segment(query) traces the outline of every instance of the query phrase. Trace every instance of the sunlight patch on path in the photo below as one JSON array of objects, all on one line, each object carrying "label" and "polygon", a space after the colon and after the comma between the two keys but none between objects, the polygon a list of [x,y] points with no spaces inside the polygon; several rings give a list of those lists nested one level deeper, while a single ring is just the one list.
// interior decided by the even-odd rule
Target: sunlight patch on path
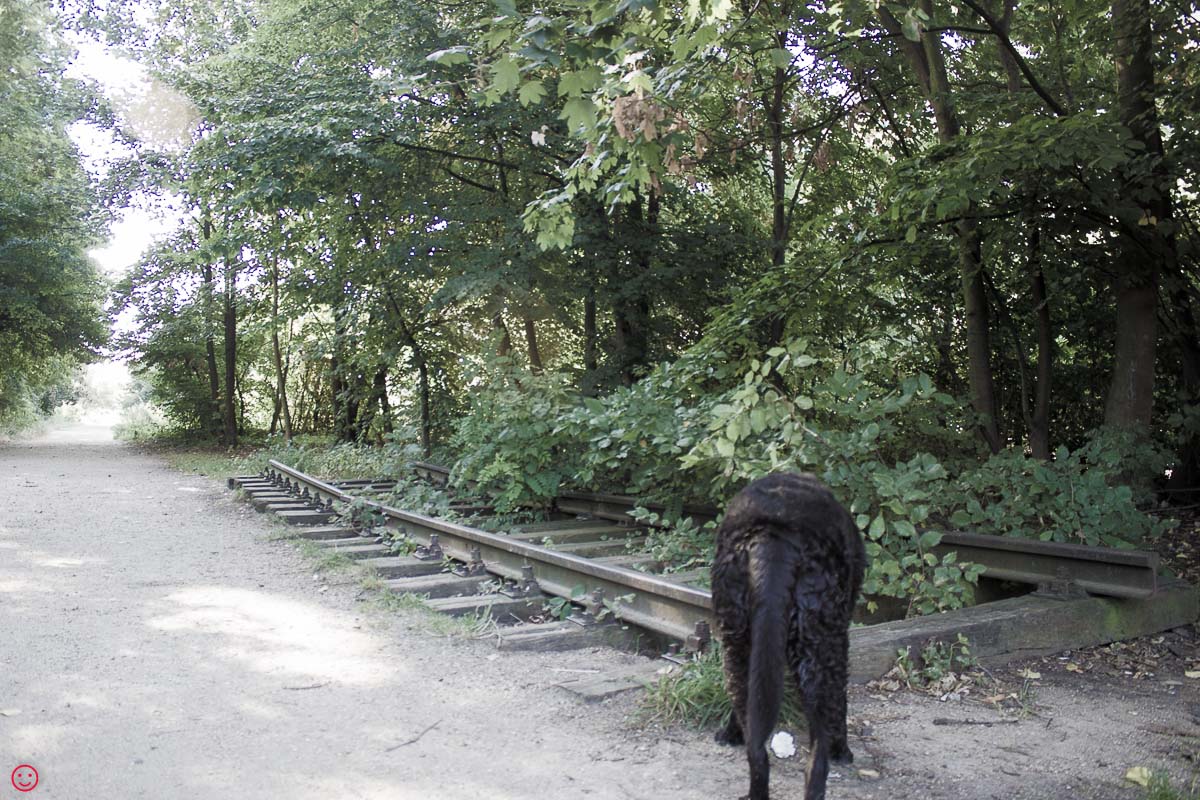
[{"label": "sunlight patch on path", "polygon": [[150,619],[147,624],[162,631],[203,633],[222,637],[213,652],[262,673],[284,672],[299,676],[363,685],[376,685],[391,681],[403,667],[393,662],[384,663],[371,655],[378,647],[370,636],[346,626],[336,615],[317,605],[289,600],[263,592],[220,586],[191,587],[169,595],[166,600],[183,608],[179,612]]}]

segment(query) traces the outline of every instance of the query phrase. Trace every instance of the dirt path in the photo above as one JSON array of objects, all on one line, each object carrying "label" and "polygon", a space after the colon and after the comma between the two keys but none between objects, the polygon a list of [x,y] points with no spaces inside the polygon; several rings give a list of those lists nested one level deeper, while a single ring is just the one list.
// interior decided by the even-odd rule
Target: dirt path
[{"label": "dirt path", "polygon": [[[8,776],[19,763],[37,767],[41,783],[25,797],[76,800],[251,798],[258,800],[552,798],[736,798],[745,791],[743,753],[712,745],[706,732],[632,728],[636,697],[626,696],[587,706],[555,685],[634,658],[604,649],[556,655],[500,654],[487,642],[437,636],[417,612],[384,614],[364,605],[356,578],[326,585],[289,543],[273,540],[271,524],[233,499],[218,483],[172,471],[151,455],[107,441],[104,430],[76,428],[31,442],[0,444],[0,800],[16,796]],[[1188,725],[1200,699],[1189,685],[1141,684],[1092,696],[1087,686],[1044,686],[1041,718],[996,728],[934,727],[932,717],[980,717],[987,709],[902,696],[876,699],[859,690],[851,703],[856,728],[867,735],[851,741],[867,776],[844,770],[831,782],[830,798],[1136,798],[1120,778],[1129,765],[1185,767],[1176,738],[1142,732],[1143,723]],[[798,758],[779,763],[773,783],[779,797],[802,796],[802,764]]]}]

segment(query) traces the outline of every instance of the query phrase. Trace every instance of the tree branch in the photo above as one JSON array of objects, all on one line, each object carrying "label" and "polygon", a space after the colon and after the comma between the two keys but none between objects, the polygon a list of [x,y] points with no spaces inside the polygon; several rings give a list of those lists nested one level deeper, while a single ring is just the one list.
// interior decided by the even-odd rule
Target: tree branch
[{"label": "tree branch", "polygon": [[1039,82],[1026,61],[1017,50],[1001,23],[985,8],[974,0],[963,0],[966,5],[973,10],[988,26],[992,34],[997,36],[1002,46],[1012,58],[1034,92],[1039,95],[1050,109],[1058,116],[1067,116],[1068,112]]}]

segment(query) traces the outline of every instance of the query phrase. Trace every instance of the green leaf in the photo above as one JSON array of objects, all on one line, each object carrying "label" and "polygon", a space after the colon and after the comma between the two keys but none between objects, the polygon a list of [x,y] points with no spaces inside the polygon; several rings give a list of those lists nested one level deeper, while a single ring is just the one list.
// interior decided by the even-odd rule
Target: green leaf
[{"label": "green leaf", "polygon": [[932,548],[940,543],[942,539],[942,533],[938,531],[926,531],[920,535],[919,543],[922,549],[927,549]]},{"label": "green leaf", "polygon": [[885,532],[886,526],[883,514],[879,513],[872,522],[868,533],[873,538],[879,538]]},{"label": "green leaf", "polygon": [[559,77],[557,92],[559,96],[578,97],[584,92],[591,91],[598,87],[603,76],[598,67],[589,67],[581,70],[565,72]]},{"label": "green leaf", "polygon": [[504,94],[516,88],[520,82],[519,70],[515,61],[510,56],[506,55],[492,64],[493,86],[500,94]]},{"label": "green leaf", "polygon": [[592,100],[580,97],[568,100],[560,114],[560,118],[567,120],[569,129],[573,132],[590,129],[595,126],[597,117],[595,104]]},{"label": "green leaf", "polygon": [[518,95],[519,100],[522,106],[528,106],[535,103],[540,103],[546,94],[546,90],[542,81],[531,81],[521,86]]},{"label": "green leaf", "polygon": [[470,58],[469,49],[464,46],[459,46],[433,52],[427,56],[427,60],[436,63],[448,65],[467,63]]},{"label": "green leaf", "polygon": [[779,69],[786,69],[790,66],[792,59],[792,55],[787,49],[775,48],[769,51],[770,56],[773,66]]}]

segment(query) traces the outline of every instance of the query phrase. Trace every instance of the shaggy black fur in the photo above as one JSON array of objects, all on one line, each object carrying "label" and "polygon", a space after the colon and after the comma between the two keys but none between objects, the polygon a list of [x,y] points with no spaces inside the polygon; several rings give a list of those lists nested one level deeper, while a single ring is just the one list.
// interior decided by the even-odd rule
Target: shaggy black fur
[{"label": "shaggy black fur", "polygon": [[807,770],[806,800],[824,799],[829,760],[844,764],[853,761],[846,733],[846,689],[848,673],[848,627],[865,572],[866,556],[862,539],[852,519],[822,483],[811,476],[780,472],[752,482],[733,499],[718,531],[712,579],[712,596],[718,631],[724,650],[724,669],[734,711],[727,726],[717,734],[717,741],[730,744],[746,743],[750,775],[749,800],[767,800],[769,780],[767,741],[777,722],[782,699],[785,664],[792,671],[800,689],[809,726],[811,754]]}]

